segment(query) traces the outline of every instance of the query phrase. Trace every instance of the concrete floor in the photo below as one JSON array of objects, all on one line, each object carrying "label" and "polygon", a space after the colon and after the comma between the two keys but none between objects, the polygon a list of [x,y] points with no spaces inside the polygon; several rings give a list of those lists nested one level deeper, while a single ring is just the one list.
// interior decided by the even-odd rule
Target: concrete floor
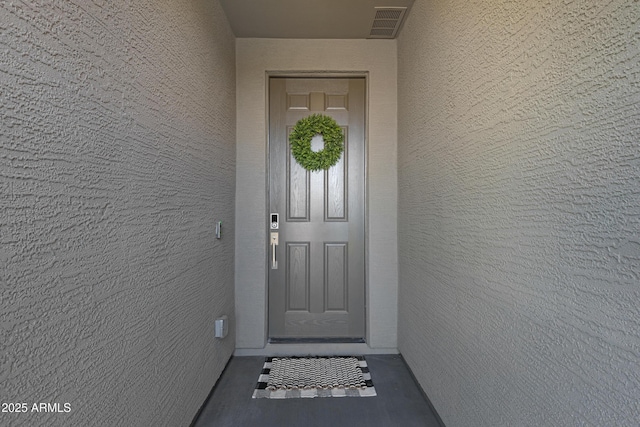
[{"label": "concrete floor", "polygon": [[377,393],[377,397],[351,398],[326,398],[292,399],[277,400],[273,399],[252,399],[252,394],[264,362],[264,357],[236,357],[232,358],[209,399],[205,404],[198,418],[193,425],[197,427],[242,427],[246,426],[267,427],[288,427],[361,426],[374,427],[378,426],[391,427],[395,426],[412,427],[440,427],[438,417],[432,411],[400,355],[367,355],[366,358]]}]

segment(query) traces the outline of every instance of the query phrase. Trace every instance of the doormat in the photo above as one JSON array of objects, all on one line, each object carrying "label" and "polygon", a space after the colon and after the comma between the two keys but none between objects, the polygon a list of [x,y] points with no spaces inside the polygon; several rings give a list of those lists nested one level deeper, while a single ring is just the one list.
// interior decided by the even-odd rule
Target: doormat
[{"label": "doormat", "polygon": [[366,360],[363,356],[345,356],[323,357],[267,357],[252,397],[257,398],[282,399],[291,398],[336,397],[367,397],[376,396],[376,392],[372,382]]}]

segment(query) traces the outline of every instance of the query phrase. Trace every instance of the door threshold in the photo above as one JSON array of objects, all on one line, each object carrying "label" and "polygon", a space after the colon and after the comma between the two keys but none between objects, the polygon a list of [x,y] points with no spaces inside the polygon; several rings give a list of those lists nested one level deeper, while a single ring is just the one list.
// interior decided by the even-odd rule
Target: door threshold
[{"label": "door threshold", "polygon": [[398,348],[371,348],[365,343],[317,343],[273,344],[269,343],[263,348],[235,348],[234,356],[266,356],[270,357],[281,356],[345,356],[375,354],[398,354]]},{"label": "door threshold", "polygon": [[274,338],[269,338],[268,343],[271,344],[305,344],[309,343],[320,344],[329,344],[333,343],[337,344],[348,343],[365,343],[364,338],[336,337],[331,337],[321,338],[317,337],[301,338],[282,338],[272,337]]}]

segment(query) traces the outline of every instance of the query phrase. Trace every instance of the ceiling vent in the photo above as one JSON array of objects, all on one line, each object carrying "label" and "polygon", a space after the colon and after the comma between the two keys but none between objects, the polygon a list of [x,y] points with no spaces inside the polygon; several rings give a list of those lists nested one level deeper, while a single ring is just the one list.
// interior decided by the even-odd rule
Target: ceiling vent
[{"label": "ceiling vent", "polygon": [[407,9],[406,7],[375,7],[375,13],[368,38],[385,39],[394,39],[401,25]]}]

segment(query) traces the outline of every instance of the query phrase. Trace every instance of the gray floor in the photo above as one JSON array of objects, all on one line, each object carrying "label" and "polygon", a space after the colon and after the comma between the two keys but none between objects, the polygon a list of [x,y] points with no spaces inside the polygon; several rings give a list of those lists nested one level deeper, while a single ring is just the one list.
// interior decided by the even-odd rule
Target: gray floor
[{"label": "gray floor", "polygon": [[377,397],[353,398],[317,398],[276,400],[272,399],[252,399],[252,394],[264,362],[264,357],[235,357],[231,360],[196,422],[194,427],[242,427],[246,426],[267,427],[275,426],[282,427],[366,426],[440,427],[438,421],[413,379],[403,360],[397,355],[367,355],[366,358],[377,393]]}]

